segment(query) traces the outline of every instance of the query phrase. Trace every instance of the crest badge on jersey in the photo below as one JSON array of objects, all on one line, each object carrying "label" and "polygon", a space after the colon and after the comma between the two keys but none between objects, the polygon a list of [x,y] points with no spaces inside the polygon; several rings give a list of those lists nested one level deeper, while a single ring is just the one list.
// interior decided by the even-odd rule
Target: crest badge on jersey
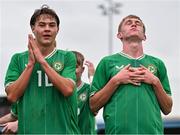
[{"label": "crest badge on jersey", "polygon": [[64,66],[61,62],[54,62],[53,64],[53,68],[56,69],[54,70],[58,72],[62,70]]},{"label": "crest badge on jersey", "polygon": [[82,101],[85,101],[87,98],[87,96],[85,92],[79,95],[79,99]]},{"label": "crest badge on jersey", "polygon": [[157,72],[157,67],[151,64],[152,65],[148,65],[148,67],[147,67],[150,72],[154,74]]}]

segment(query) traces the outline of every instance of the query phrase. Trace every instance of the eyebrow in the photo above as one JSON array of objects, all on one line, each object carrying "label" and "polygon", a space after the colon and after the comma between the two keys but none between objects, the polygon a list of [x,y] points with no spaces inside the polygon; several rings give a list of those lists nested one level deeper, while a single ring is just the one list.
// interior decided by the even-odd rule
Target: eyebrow
[{"label": "eyebrow", "polygon": [[135,20],[136,21],[142,22],[142,21],[136,18],[128,18],[130,19],[126,19],[124,22]]},{"label": "eyebrow", "polygon": [[42,21],[38,22],[38,24],[56,24],[56,22],[47,22]]},{"label": "eyebrow", "polygon": [[143,24],[142,21],[136,18],[129,18],[130,19],[126,19],[124,22],[124,24],[128,23],[128,22],[132,21],[132,19],[136,20],[135,21],[135,22],[139,22],[139,23]]}]

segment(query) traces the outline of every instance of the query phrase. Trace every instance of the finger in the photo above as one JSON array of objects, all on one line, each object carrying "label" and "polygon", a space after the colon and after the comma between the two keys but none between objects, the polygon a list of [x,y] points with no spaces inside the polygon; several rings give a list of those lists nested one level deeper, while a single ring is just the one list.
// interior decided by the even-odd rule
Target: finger
[{"label": "finger", "polygon": [[6,123],[2,124],[0,124],[0,126],[4,127],[5,126],[8,124]]},{"label": "finger", "polygon": [[133,73],[136,75],[144,75],[146,73],[145,70],[137,70]]},{"label": "finger", "polygon": [[28,49],[31,45],[30,40],[31,39],[30,34],[28,34]]},{"label": "finger", "polygon": [[28,37],[28,48],[32,48],[33,49],[32,43],[33,45],[32,41],[32,37],[33,38],[31,34],[29,34]]},{"label": "finger", "polygon": [[2,130],[3,134],[4,133],[8,132],[5,130],[7,130],[7,126],[5,126]]},{"label": "finger", "polygon": [[31,44],[28,44],[28,49],[31,50],[32,50],[32,48]]},{"label": "finger", "polygon": [[136,82],[135,80],[131,80],[130,83],[134,85],[139,86],[141,85],[141,82]]},{"label": "finger", "polygon": [[130,64],[127,65],[123,68],[126,69],[128,70],[130,68]]},{"label": "finger", "polygon": [[92,63],[89,61],[85,61],[84,65],[85,65],[89,68],[94,69],[94,67],[93,63]]},{"label": "finger", "polygon": [[137,81],[132,81],[132,85],[133,84],[137,86],[140,86],[141,84],[141,82],[140,82],[136,80]]},{"label": "finger", "polygon": [[90,65],[92,65],[92,62],[91,62],[87,60],[84,62]]},{"label": "finger", "polygon": [[134,85],[139,86],[142,84],[139,82],[136,83],[134,83]]},{"label": "finger", "polygon": [[84,63],[84,65],[89,66],[89,64],[86,60]]},{"label": "finger", "polygon": [[32,34],[29,34],[29,42],[32,49],[33,50],[37,49],[38,48],[37,45],[37,41],[33,38]]},{"label": "finger", "polygon": [[129,69],[128,70],[132,72],[134,72],[138,70],[137,68],[129,67]]},{"label": "finger", "polygon": [[36,39],[34,38],[33,40],[36,46],[36,48],[38,43]]},{"label": "finger", "polygon": [[134,80],[141,81],[145,79],[145,75],[134,75],[129,77],[131,78],[129,79]]},{"label": "finger", "polygon": [[91,62],[86,60],[84,64],[87,66],[92,66],[92,63]]},{"label": "finger", "polygon": [[140,65],[141,68],[139,69],[148,69],[146,67],[141,64]]},{"label": "finger", "polygon": [[130,72],[129,75],[130,78],[138,78],[145,74],[145,72],[143,71],[133,71],[135,72]]},{"label": "finger", "polygon": [[30,55],[33,55],[33,51],[31,46],[29,45],[28,44],[28,48]]},{"label": "finger", "polygon": [[30,43],[33,43],[31,42],[35,40],[34,39],[32,35],[33,34],[28,34],[28,38]]}]

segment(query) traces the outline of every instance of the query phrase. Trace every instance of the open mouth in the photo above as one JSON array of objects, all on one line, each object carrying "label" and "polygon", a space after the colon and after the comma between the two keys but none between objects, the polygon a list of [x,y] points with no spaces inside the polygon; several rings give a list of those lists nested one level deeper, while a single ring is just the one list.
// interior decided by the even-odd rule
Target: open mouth
[{"label": "open mouth", "polygon": [[48,39],[52,37],[50,36],[52,35],[47,34],[43,35],[43,37],[44,39]]}]

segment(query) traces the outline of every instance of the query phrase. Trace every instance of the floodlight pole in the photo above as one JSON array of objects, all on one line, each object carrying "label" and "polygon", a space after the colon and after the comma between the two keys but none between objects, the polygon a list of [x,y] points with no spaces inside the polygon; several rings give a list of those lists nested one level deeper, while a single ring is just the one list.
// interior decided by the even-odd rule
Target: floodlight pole
[{"label": "floodlight pole", "polygon": [[112,0],[106,0],[108,5],[106,6],[103,4],[102,4],[98,6],[101,10],[102,9],[103,12],[101,13],[105,16],[108,16],[108,35],[109,33],[108,37],[109,35],[108,40],[108,54],[112,54],[113,50],[113,16],[114,14],[118,14],[121,12],[117,9],[123,5],[120,3],[115,2]]}]

